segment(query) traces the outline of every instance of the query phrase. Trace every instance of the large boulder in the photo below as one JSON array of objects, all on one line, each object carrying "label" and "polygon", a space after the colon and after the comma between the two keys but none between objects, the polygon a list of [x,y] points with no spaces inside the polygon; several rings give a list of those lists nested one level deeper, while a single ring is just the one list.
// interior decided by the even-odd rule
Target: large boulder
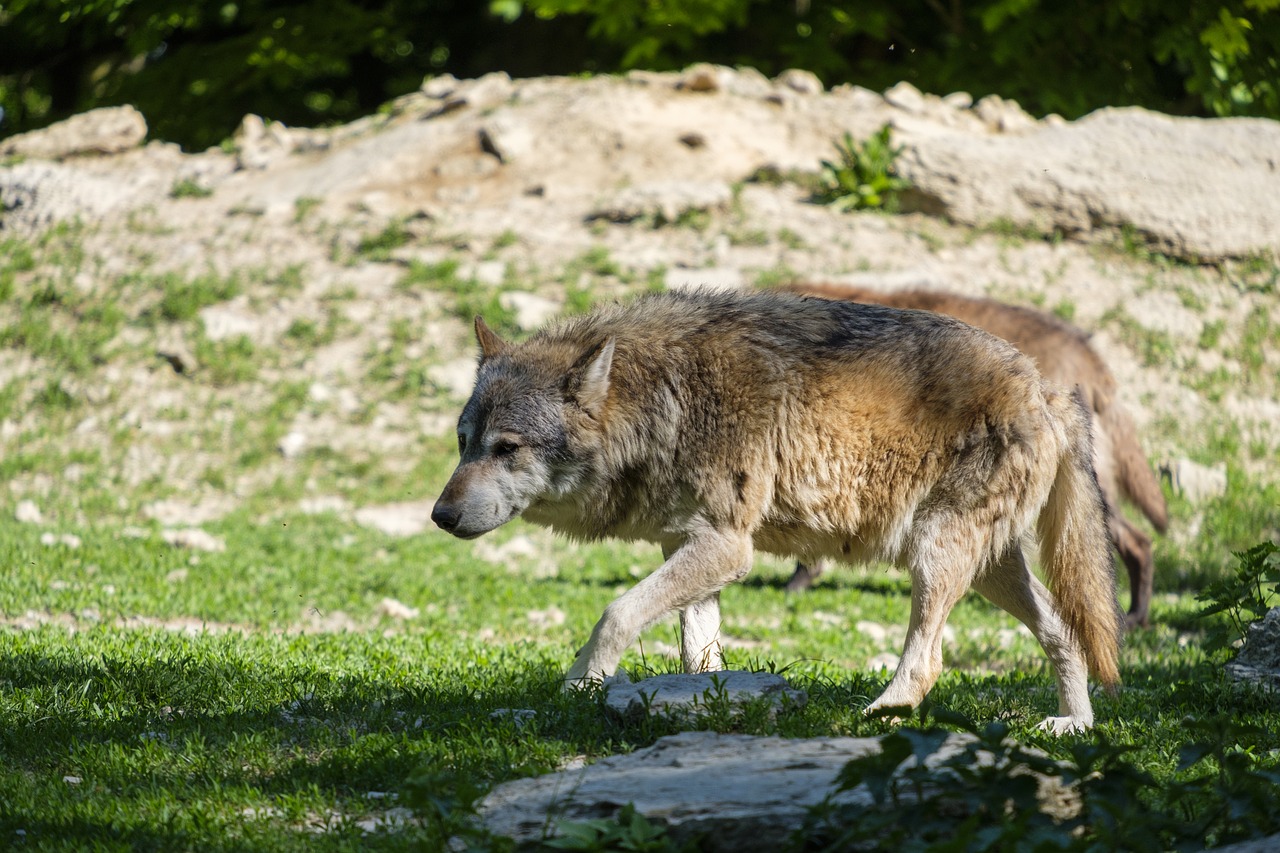
[{"label": "large boulder", "polygon": [[902,174],[913,182],[923,207],[969,225],[989,225],[1001,219],[1044,232],[1060,231],[1070,236],[1128,228],[1159,251],[1182,258],[1212,260],[1280,250],[1280,123],[1271,120],[1175,118],[1136,108],[1108,108],[1071,123],[1041,122],[1021,132],[991,135],[964,133],[928,137],[908,145],[900,164]]}]

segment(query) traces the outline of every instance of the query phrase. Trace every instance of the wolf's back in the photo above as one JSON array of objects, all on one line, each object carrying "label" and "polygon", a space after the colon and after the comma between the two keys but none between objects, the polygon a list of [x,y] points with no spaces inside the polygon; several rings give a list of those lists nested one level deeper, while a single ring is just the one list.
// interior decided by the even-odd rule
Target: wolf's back
[{"label": "wolf's back", "polygon": [[1168,524],[1167,504],[1157,478],[1141,446],[1133,420],[1117,397],[1117,381],[1107,365],[1090,345],[1086,335],[1074,327],[1033,309],[941,291],[921,290],[880,291],[854,285],[827,282],[785,285],[781,290],[827,298],[926,310],[947,314],[1004,339],[1034,359],[1046,377],[1068,387],[1081,386],[1086,406],[1097,416],[1097,427],[1106,433],[1105,451],[1110,454],[1100,469],[1112,475],[1101,484],[1113,500],[1121,495],[1137,506],[1159,532],[1166,532]]}]

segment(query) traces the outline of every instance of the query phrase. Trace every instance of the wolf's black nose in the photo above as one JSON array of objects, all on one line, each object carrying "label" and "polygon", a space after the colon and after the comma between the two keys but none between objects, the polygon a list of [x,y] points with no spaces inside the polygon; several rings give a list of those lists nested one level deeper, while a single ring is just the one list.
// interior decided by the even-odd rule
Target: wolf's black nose
[{"label": "wolf's black nose", "polygon": [[433,521],[439,527],[447,532],[452,532],[457,526],[460,520],[460,512],[452,506],[444,504],[438,503],[434,507],[431,517]]}]

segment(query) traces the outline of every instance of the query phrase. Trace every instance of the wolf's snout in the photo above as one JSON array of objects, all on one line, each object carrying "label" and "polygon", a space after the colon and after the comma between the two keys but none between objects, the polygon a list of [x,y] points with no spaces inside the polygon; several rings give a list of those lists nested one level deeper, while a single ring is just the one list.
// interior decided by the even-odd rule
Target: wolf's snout
[{"label": "wolf's snout", "polygon": [[452,533],[456,530],[461,518],[461,513],[455,506],[438,502],[434,506],[431,516],[433,522],[444,531]]}]

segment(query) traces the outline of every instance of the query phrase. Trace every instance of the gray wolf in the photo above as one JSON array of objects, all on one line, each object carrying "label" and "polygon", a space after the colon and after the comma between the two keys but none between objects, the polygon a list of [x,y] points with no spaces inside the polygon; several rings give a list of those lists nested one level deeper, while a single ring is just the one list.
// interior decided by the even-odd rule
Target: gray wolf
[{"label": "gray wolf", "polygon": [[[1117,381],[1102,358],[1090,345],[1086,333],[1048,314],[1028,308],[1008,305],[994,300],[920,289],[885,292],[836,283],[789,284],[785,289],[792,292],[907,309],[927,310],[952,316],[1006,340],[1035,361],[1044,377],[1067,387],[1079,387],[1094,420],[1094,467],[1107,505],[1110,539],[1128,571],[1131,603],[1126,618],[1127,627],[1148,626],[1154,574],[1152,539],[1119,512],[1122,498],[1135,505],[1159,533],[1166,533],[1168,521],[1167,506],[1157,478],[1141,447],[1133,421],[1117,397]],[[787,587],[791,590],[807,589],[821,572],[820,564],[799,564]]]},{"label": "gray wolf", "polygon": [[[558,322],[521,343],[505,342],[476,318],[480,357],[476,386],[458,421],[459,462],[432,511],[434,523],[461,539],[479,536],[518,516],[580,540],[607,537],[658,543],[664,563],[607,607],[565,677],[567,687],[595,684],[610,676],[642,630],[671,611],[680,611],[682,661],[688,673],[721,669],[719,592],[748,573],[756,550],[806,559],[885,560],[901,565],[912,579],[911,614],[900,665],[868,712],[919,705],[942,671],[942,631],[952,608],[971,587],[1025,623],[1035,635],[1056,671],[1060,709],[1040,724],[1054,732],[1088,728],[1093,720],[1086,675],[1116,686],[1120,625],[1102,499],[1093,473],[1088,415],[1078,398],[1043,379],[1030,359],[996,337],[941,315],[769,292],[694,292],[656,295]],[[1027,568],[1022,544],[1035,536],[1050,590]]]}]

